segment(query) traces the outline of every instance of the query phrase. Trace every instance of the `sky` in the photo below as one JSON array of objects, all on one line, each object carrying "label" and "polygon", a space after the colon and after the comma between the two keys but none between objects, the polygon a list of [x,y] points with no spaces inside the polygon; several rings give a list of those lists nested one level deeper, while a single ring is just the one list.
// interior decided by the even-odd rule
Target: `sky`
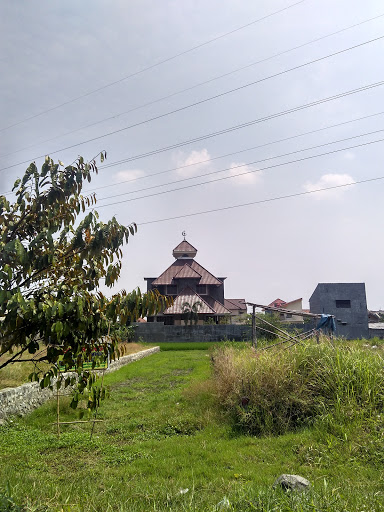
[{"label": "sky", "polygon": [[46,154],[69,165],[81,154],[88,161],[104,149],[108,157],[84,192],[96,192],[98,213],[104,222],[115,215],[120,224],[138,223],[138,232],[124,249],[122,276],[112,291],[145,287],[144,277],[156,277],[173,262],[172,250],[184,237],[198,250],[196,260],[216,276],[226,276],[225,296],[267,305],[278,297],[288,302],[302,296],[305,308],[318,282],[365,282],[369,309],[384,309],[383,237],[384,181],[383,177],[384,119],[383,92],[384,6],[380,0],[182,0],[108,0],[33,0],[3,0],[0,5],[0,192],[12,200],[11,188],[16,178],[22,176],[30,161],[41,165]]}]

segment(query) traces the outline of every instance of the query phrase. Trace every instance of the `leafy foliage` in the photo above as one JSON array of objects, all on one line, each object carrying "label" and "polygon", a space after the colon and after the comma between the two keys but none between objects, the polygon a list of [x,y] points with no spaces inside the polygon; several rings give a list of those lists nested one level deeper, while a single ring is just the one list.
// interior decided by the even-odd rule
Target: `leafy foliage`
[{"label": "leafy foliage", "polygon": [[[119,320],[124,324],[141,316],[151,315],[169,305],[169,300],[155,292],[143,293],[138,289],[128,293],[123,291],[108,298],[98,291],[99,279],[105,279],[105,284],[111,288],[117,280],[121,272],[122,247],[137,230],[135,223],[125,227],[118,223],[115,217],[105,223],[99,220],[98,213],[92,209],[96,202],[96,195],[83,196],[81,192],[85,181],[91,182],[92,173],[98,173],[95,161],[86,164],[82,156],[72,165],[65,167],[47,156],[40,172],[35,163],[31,163],[22,179],[18,179],[14,185],[16,200],[12,203],[0,195],[0,357],[7,352],[14,354],[1,364],[0,368],[15,361],[23,361],[23,354],[27,353],[37,363],[43,360],[55,365],[59,362],[69,368],[75,362],[79,367],[84,357],[89,357],[96,346],[112,358],[117,356],[117,337],[108,331],[110,323]],[[37,367],[31,378],[40,381],[42,387],[51,386],[52,378],[57,376],[57,368],[53,366],[48,372],[42,374]],[[85,372],[80,379],[86,387],[90,376]],[[45,350],[40,358],[38,352],[43,344]],[[107,156],[102,152],[101,160]]]},{"label": "leafy foliage", "polygon": [[[275,313],[256,313],[256,322],[257,334],[258,338],[264,339],[270,341],[276,339],[279,335],[279,329],[283,329],[284,325],[281,320],[279,314]],[[252,314],[247,314],[245,323],[248,325],[252,324]],[[268,322],[271,325],[265,324],[264,320]]]}]

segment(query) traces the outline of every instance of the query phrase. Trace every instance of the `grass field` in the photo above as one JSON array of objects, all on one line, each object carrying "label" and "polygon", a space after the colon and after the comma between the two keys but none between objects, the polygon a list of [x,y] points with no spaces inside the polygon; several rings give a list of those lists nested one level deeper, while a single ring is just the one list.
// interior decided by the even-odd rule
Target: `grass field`
[{"label": "grass field", "polygon": [[[28,382],[28,377],[34,369],[34,365],[32,362],[22,363],[15,362],[5,367],[0,370],[0,390],[9,387],[15,387]],[[146,348],[146,347],[141,344],[135,343],[124,343],[125,356],[126,355],[137,352]],[[51,366],[41,361],[38,366],[43,372],[49,369]],[[0,364],[6,361],[11,355],[7,354],[0,357]],[[39,357],[44,356],[44,349],[39,353]],[[28,355],[24,358],[31,356]]]},{"label": "grass field", "polygon": [[[360,445],[361,440],[353,429],[325,433],[315,427],[284,435],[257,438],[236,433],[227,417],[218,408],[212,389],[209,353],[204,350],[168,350],[131,364],[107,376],[104,381],[110,386],[110,398],[103,403],[99,416],[106,421],[98,424],[90,441],[90,424],[62,425],[62,435],[58,439],[54,432],[56,403],[47,403],[28,417],[0,429],[0,487],[4,496],[0,502],[0,510],[17,511],[16,504],[23,504],[28,511],[86,512],[95,511],[210,511],[220,510],[274,512],[353,511],[384,511],[383,455]],[[285,494],[272,489],[273,480],[282,473],[296,473],[308,478],[313,484],[312,492],[302,495]],[[68,408],[68,399],[62,398],[62,421],[74,419],[76,413]],[[11,496],[5,508],[5,497],[6,493]]]},{"label": "grass field", "polygon": [[[208,350],[212,349],[217,346],[222,344],[226,342],[162,342],[158,343],[144,343],[147,347],[159,346],[161,351],[165,351],[196,350]],[[243,348],[247,346],[250,346],[250,342],[231,342],[231,345],[235,346],[238,348]]]}]

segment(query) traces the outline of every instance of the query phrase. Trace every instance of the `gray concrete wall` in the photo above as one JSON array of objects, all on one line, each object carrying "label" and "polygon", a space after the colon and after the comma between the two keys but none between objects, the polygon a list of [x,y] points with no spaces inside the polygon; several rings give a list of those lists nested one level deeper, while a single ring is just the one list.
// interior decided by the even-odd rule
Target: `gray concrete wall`
[{"label": "gray concrete wall", "polygon": [[[55,381],[53,382],[54,390],[52,392],[49,388],[41,389],[38,383],[34,382],[25,384],[14,388],[7,388],[0,391],[0,424],[5,421],[8,417],[15,416],[22,416],[30,412],[44,403],[55,395]],[[160,351],[159,347],[153,347],[130,355],[124,356],[117,360],[111,362],[108,368],[105,372],[106,374],[117,370],[127,364]],[[59,393],[71,393],[71,388],[62,388]],[[68,372],[63,376],[73,376],[73,372]],[[105,370],[101,370],[96,373],[102,373]]]},{"label": "gray concrete wall", "polygon": [[247,325],[199,325],[187,326],[165,325],[161,322],[155,323],[150,322],[146,323],[138,323],[135,332],[135,342],[141,339],[146,342],[152,343],[169,342],[216,342],[226,340],[231,340],[242,341],[251,339],[251,327]]},{"label": "gray concrete wall", "polygon": [[[336,323],[336,335],[345,337],[347,339],[369,338],[368,317],[365,287],[365,283],[319,283],[309,300],[311,313],[322,313],[334,315]],[[350,300],[350,308],[340,308],[336,307],[336,300]]]},{"label": "gray concrete wall", "polygon": [[370,334],[370,338],[372,338],[376,337],[380,339],[384,339],[384,329],[377,328],[379,329],[371,328],[370,326],[369,330]]}]

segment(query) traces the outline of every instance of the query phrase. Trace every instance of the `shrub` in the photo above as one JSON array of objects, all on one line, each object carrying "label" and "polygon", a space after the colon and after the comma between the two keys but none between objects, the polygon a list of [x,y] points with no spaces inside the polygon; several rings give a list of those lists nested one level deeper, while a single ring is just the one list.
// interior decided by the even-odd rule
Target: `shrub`
[{"label": "shrub", "polygon": [[[275,340],[279,335],[278,329],[283,329],[284,325],[281,320],[279,314],[275,313],[256,313],[256,319],[257,335],[259,339],[268,340],[268,341]],[[248,325],[252,325],[252,314],[247,314],[245,322]],[[266,324],[263,320],[267,321],[270,325]]]},{"label": "shrub", "polygon": [[124,325],[117,323],[113,324],[110,329],[110,332],[116,335],[117,339],[121,342],[128,342],[128,343],[133,341],[135,337],[135,333],[136,327],[135,325]]},{"label": "shrub", "polygon": [[334,348],[328,345],[307,344],[293,347],[288,350],[277,349],[256,352],[250,347],[240,351],[230,347],[217,347],[212,356],[214,372],[215,388],[219,401],[232,415],[237,426],[251,434],[280,434],[314,422],[314,420],[330,413],[337,416],[340,421],[349,420],[359,415],[367,417],[382,411],[384,404],[384,371],[382,358],[378,354],[358,347],[354,348],[348,347]]}]

